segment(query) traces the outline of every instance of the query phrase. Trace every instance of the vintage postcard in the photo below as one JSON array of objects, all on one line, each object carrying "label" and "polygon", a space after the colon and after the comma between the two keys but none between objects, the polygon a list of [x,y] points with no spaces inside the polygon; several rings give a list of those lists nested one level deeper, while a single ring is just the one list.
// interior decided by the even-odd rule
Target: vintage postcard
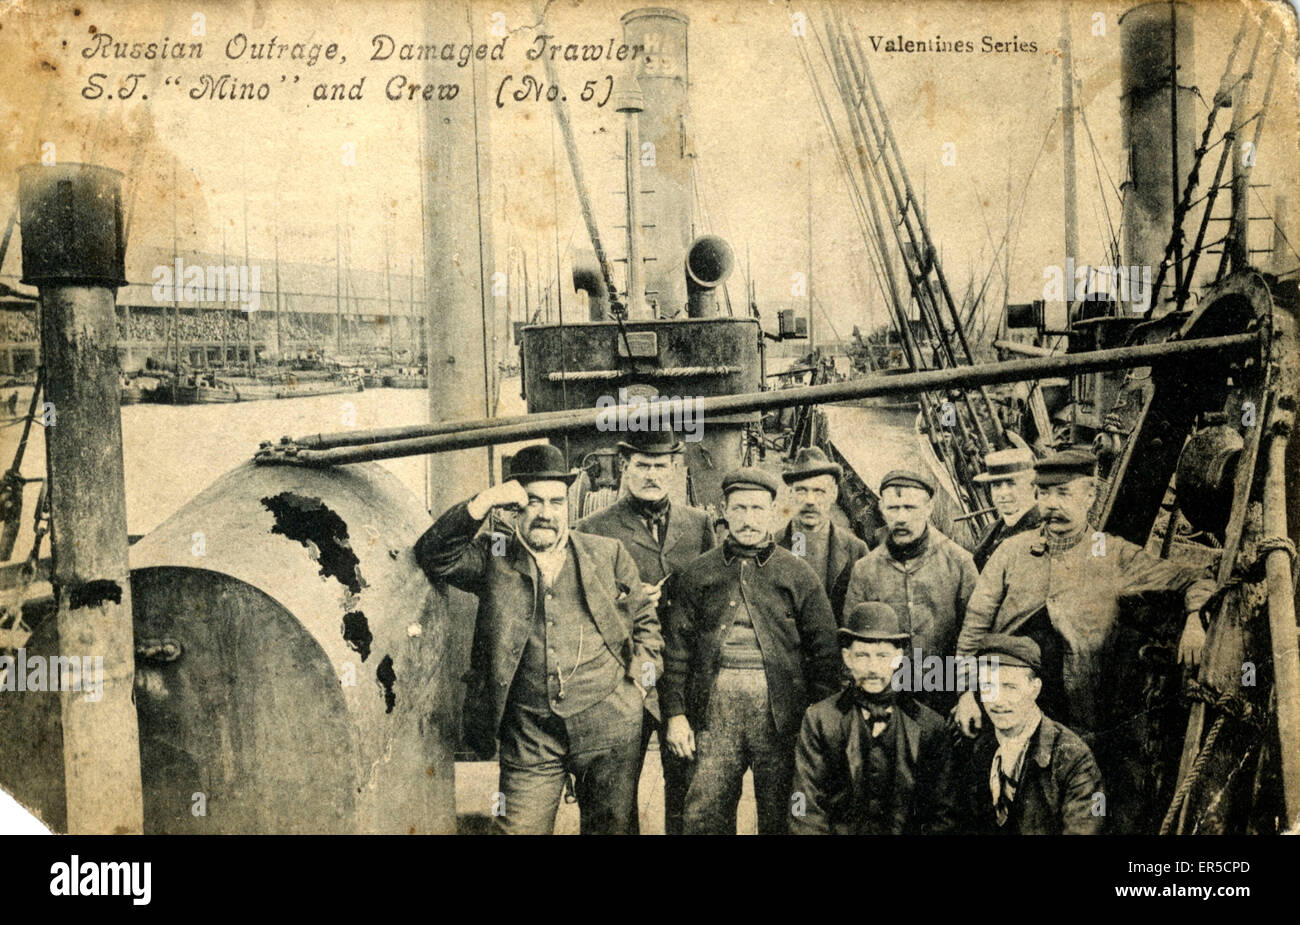
[{"label": "vintage postcard", "polygon": [[[605,0],[0,3],[0,468],[0,769],[7,829],[64,833],[1001,834],[1280,834],[1300,827],[1300,672],[1296,619],[1300,366],[1300,118],[1296,11],[1276,1],[685,0],[651,8]],[[107,875],[75,857],[52,875],[55,896],[109,890]]]}]

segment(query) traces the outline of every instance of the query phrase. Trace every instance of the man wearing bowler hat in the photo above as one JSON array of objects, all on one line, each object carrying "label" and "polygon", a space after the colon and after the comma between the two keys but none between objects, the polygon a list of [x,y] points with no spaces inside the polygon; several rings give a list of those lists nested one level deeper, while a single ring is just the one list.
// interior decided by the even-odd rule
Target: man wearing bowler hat
[{"label": "man wearing bowler hat", "polygon": [[868,545],[846,528],[841,528],[832,523],[831,511],[838,498],[842,467],[828,459],[819,447],[807,447],[799,451],[791,467],[781,475],[794,502],[794,516],[778,537],[778,544],[802,556],[822,580],[836,618],[840,618],[853,564],[868,552]]},{"label": "man wearing bowler hat", "polygon": [[988,486],[991,499],[1000,517],[986,531],[972,554],[977,569],[982,570],[995,549],[1010,536],[1036,529],[1041,523],[1041,516],[1038,511],[1034,481],[1034,455],[1029,449],[1015,448],[989,453],[985,459],[986,471],[975,476],[974,481]]},{"label": "man wearing bowler hat", "polygon": [[[977,574],[971,554],[941,532],[930,522],[936,485],[928,473],[918,470],[893,470],[883,477],[878,500],[886,528],[885,541],[853,565],[844,604],[846,613],[867,600],[889,603],[912,638],[913,658],[944,658],[953,656],[967,601],[974,587]],[[955,691],[927,690],[917,696],[935,711],[947,715],[955,699]]]},{"label": "man wearing bowler hat", "polygon": [[796,834],[941,834],[953,831],[956,824],[952,774],[953,743],[941,716],[896,689],[893,680],[911,639],[890,605],[870,601],[856,606],[839,632],[842,659],[852,678],[852,686],[811,706],[805,714],[797,745],[791,807],[791,830]]},{"label": "man wearing bowler hat", "polygon": [[[991,556],[969,601],[958,645],[958,656],[974,654],[987,633],[1042,635],[1059,650],[1058,665],[1045,665],[1044,681],[1059,681],[1058,719],[1079,733],[1095,752],[1109,784],[1111,826],[1122,832],[1136,823],[1140,773],[1131,743],[1134,698],[1140,693],[1116,683],[1116,642],[1121,600],[1152,592],[1169,591],[1181,597],[1177,659],[1190,666],[1198,664],[1205,635],[1198,613],[1216,587],[1205,573],[1168,562],[1119,537],[1095,531],[1087,519],[1096,499],[1095,458],[1089,450],[1068,449],[1038,460],[1034,473],[1044,525],[1038,530],[1007,539]],[[983,722],[974,694],[964,693],[958,704],[956,718],[968,736]]]},{"label": "man wearing bowler hat", "polygon": [[835,623],[822,583],[805,561],[773,543],[771,519],[780,482],[757,467],[730,471],[721,481],[728,534],[722,545],[702,555],[682,572],[673,606],[666,616],[667,657],[660,694],[667,725],[666,741],[673,754],[695,763],[686,797],[684,828],[687,834],[734,834],[743,776],[752,767],[759,834],[779,834],[788,831],[794,740],[807,703],[826,697],[838,687]]},{"label": "man wearing bowler hat", "polygon": [[[575,531],[618,539],[636,562],[643,588],[662,616],[672,605],[676,577],[685,566],[716,545],[711,517],[704,511],[685,505],[672,505],[669,495],[670,486],[680,475],[680,459],[684,448],[671,429],[635,431],[617,445],[623,465],[622,482],[623,493],[615,503],[575,523]],[[665,833],[681,835],[688,763],[672,755],[666,745],[663,728],[656,717],[659,701],[657,684],[647,697],[642,740],[641,762],[652,732],[659,730],[660,759],[664,777]]]},{"label": "man wearing bowler hat", "polygon": [[[583,834],[613,834],[633,831],[644,700],[662,668],[662,637],[655,609],[644,591],[635,562],[620,541],[568,531],[568,489],[577,473],[568,470],[562,453],[549,443],[525,447],[513,459],[510,479],[450,508],[416,541],[415,556],[431,581],[445,582],[479,597],[466,702],[467,737],[480,754],[490,758],[495,740],[499,740],[499,789],[490,806],[499,826],[508,833],[550,834],[568,775],[573,775]],[[502,507],[518,509],[518,522],[509,538],[480,530],[490,510]]]},{"label": "man wearing bowler hat", "polygon": [[975,834],[1096,834],[1101,831],[1105,807],[1101,773],[1088,746],[1072,731],[1041,712],[1036,701],[1041,688],[1039,646],[1028,637],[988,634],[978,649],[980,696],[992,727],[975,740],[968,793]]}]

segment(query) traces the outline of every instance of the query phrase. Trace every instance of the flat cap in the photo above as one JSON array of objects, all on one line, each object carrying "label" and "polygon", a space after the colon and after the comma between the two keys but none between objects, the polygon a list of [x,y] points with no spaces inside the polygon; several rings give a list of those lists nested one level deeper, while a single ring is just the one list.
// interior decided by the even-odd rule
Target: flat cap
[{"label": "flat cap", "polygon": [[1041,672],[1041,649],[1034,640],[1026,636],[998,634],[987,634],[977,650],[978,657],[997,656],[999,666],[1016,666],[1029,668],[1037,672]]},{"label": "flat cap", "polygon": [[920,470],[906,469],[896,469],[887,473],[882,480],[880,486],[881,494],[887,487],[912,488],[919,488],[925,490],[932,498],[936,492],[936,486],[932,476]]},{"label": "flat cap", "polygon": [[1073,448],[1047,455],[1035,463],[1035,485],[1048,486],[1062,484],[1081,477],[1092,477],[1096,472],[1096,458],[1090,450]]},{"label": "flat cap", "polygon": [[763,490],[769,492],[774,499],[778,496],[780,489],[780,483],[772,474],[758,467],[741,467],[730,471],[722,478],[721,487],[724,498],[734,490]]}]

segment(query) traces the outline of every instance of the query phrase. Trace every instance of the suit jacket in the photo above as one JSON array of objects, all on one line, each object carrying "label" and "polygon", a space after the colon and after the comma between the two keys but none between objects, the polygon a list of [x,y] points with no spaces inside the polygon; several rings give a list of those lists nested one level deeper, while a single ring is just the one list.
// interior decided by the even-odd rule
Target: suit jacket
[{"label": "suit jacket", "polygon": [[985,532],[972,554],[977,570],[982,571],[992,554],[1001,543],[1012,536],[1037,529],[1042,524],[1042,516],[1036,504],[1023,514],[1013,527],[1008,527],[1000,516]]},{"label": "suit jacket", "polygon": [[[866,810],[861,804],[864,736],[868,735],[850,688],[811,706],[804,717],[796,751],[793,792],[805,796],[805,814],[791,816],[791,831],[795,834],[858,834],[856,822]],[[893,816],[887,823],[892,834],[943,834],[953,832],[957,823],[951,738],[940,715],[904,695],[895,704],[893,718],[901,727],[901,747],[895,750]]]},{"label": "suit jacket", "polygon": [[[464,501],[447,510],[416,542],[414,556],[432,583],[444,582],[478,596],[479,600],[471,657],[465,713],[466,739],[480,753],[490,758],[505,710],[507,698],[532,628],[538,590],[533,581],[531,557],[515,534],[508,539],[505,556],[491,553],[492,536],[478,531],[481,523],[470,516]],[[582,594],[605,645],[623,665],[629,678],[640,683],[652,665],[654,678],[662,674],[663,639],[655,609],[644,593],[635,562],[621,543],[613,539],[570,531],[568,540],[572,547]]]},{"label": "suit jacket", "polygon": [[[843,607],[853,565],[870,551],[867,544],[849,530],[837,528],[833,523],[828,526],[829,531],[826,570],[826,574],[821,576],[836,619],[843,621]],[[795,525],[791,521],[777,538],[778,544],[787,550],[792,548]]]},{"label": "suit jacket", "polygon": [[[699,557],[682,572],[673,609],[667,613],[665,672],[660,691],[664,716],[686,715],[695,731],[704,728],[708,704],[719,668],[723,641],[736,616],[736,607],[747,602],[763,658],[771,710],[778,736],[794,736],[807,704],[837,690],[841,665],[835,623],[823,586],[806,562],[774,543],[752,560],[730,554],[724,543]],[[742,562],[747,575],[741,584]]]},{"label": "suit jacket", "polygon": [[[716,544],[711,516],[707,512],[685,505],[671,504],[663,545],[656,542],[645,522],[636,511],[628,495],[624,495],[611,505],[579,521],[572,529],[580,532],[612,538],[620,541],[635,561],[642,583],[655,584],[669,576],[663,583],[657,613],[666,614],[671,607],[679,574],[689,564]],[[646,700],[647,708],[657,717],[659,697],[657,683]]]},{"label": "suit jacket", "polygon": [[[1074,732],[1044,715],[1029,744],[1022,776],[1015,799],[1019,823],[1012,834],[1099,834],[1105,816],[1094,813],[1094,795],[1103,791],[1101,774],[1089,748]],[[1007,830],[997,825],[989,782],[989,776],[998,745],[994,731],[986,724],[984,732],[975,740],[968,790],[976,834],[991,834]]]}]

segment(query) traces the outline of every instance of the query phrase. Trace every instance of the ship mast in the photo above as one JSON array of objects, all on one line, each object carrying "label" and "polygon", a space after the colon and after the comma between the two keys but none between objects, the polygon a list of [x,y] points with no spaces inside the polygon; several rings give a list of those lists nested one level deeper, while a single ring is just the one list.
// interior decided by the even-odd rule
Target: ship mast
[{"label": "ship mast", "polygon": [[1063,183],[1064,195],[1064,223],[1065,265],[1069,266],[1070,259],[1079,257],[1075,139],[1075,108],[1073,98],[1072,38],[1069,16],[1069,2],[1062,2],[1061,13],[1062,92],[1063,157],[1064,161]]},{"label": "ship mast", "polygon": [[813,219],[812,196],[812,157],[810,148],[807,158],[807,277],[806,282],[808,305],[808,348],[811,355],[816,353],[816,342],[814,326],[813,256]]}]

